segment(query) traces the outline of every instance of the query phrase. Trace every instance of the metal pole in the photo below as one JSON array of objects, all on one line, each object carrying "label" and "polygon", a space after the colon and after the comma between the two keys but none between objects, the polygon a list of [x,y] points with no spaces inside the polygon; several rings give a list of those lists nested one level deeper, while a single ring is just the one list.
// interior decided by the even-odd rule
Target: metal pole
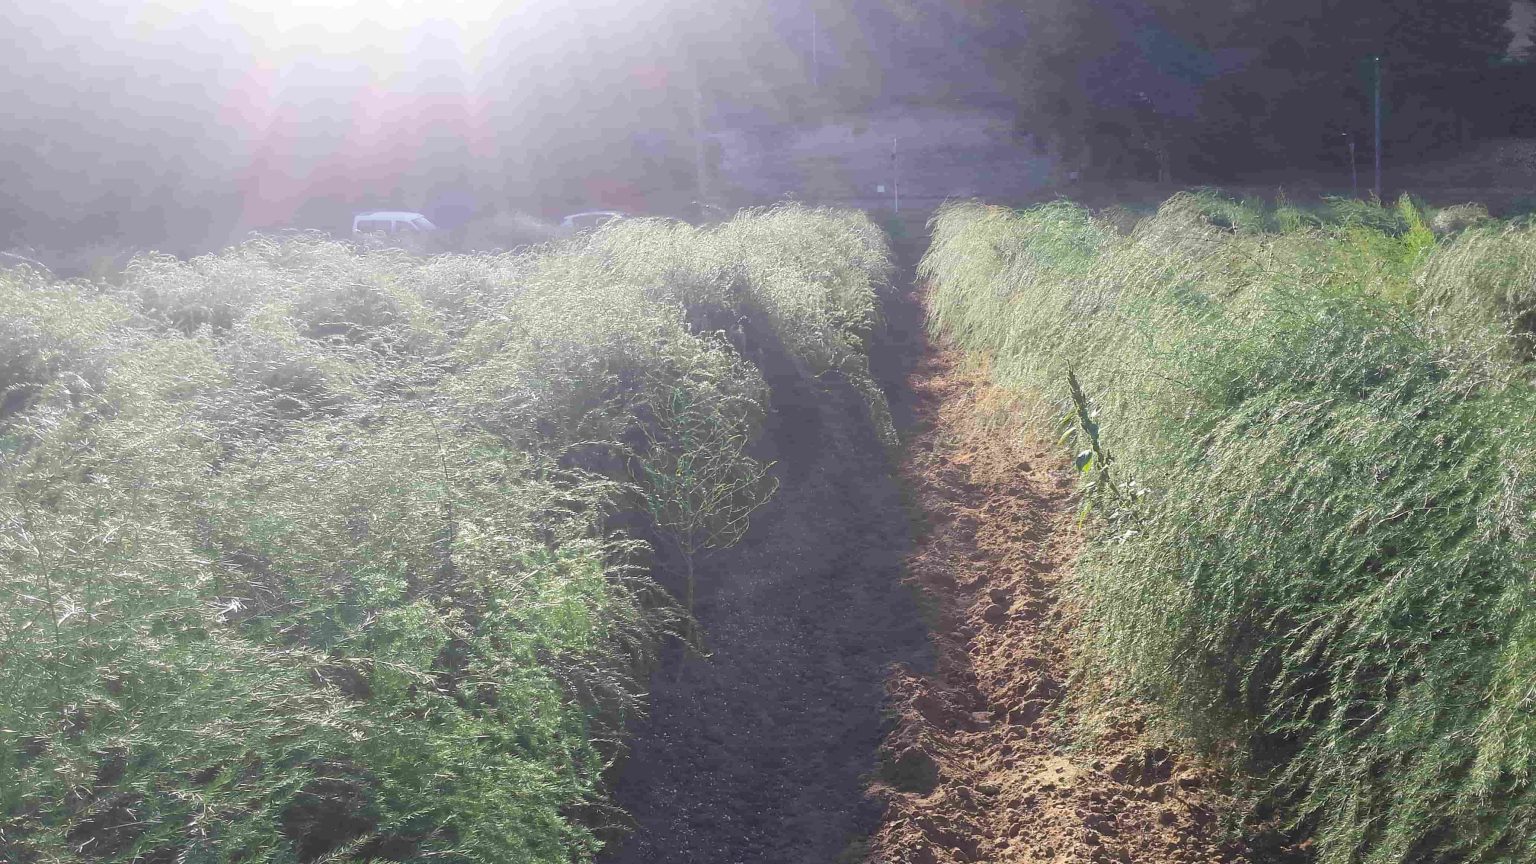
[{"label": "metal pole", "polygon": [[1374,58],[1375,70],[1375,92],[1374,96],[1375,112],[1375,162],[1374,193],[1378,203],[1381,199],[1382,191],[1382,114],[1381,91],[1382,80],[1381,65],[1381,59],[1379,55]]},{"label": "metal pole", "polygon": [[1358,198],[1358,176],[1356,154],[1356,144],[1351,134],[1347,132],[1342,133],[1346,139],[1351,159],[1352,197]]},{"label": "metal pole", "polygon": [[899,179],[897,155],[897,138],[893,138],[891,157],[892,182],[893,196],[893,212],[899,212],[900,199],[899,190]]}]

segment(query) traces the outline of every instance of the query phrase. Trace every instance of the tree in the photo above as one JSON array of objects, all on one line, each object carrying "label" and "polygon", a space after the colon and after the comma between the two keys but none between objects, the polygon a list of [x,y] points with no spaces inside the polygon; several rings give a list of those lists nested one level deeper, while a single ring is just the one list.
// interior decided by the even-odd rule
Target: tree
[{"label": "tree", "polygon": [[1507,51],[1509,0],[1472,0],[1452,6],[1389,0],[1296,0],[1286,3],[1239,2],[1216,6],[1160,0],[1037,0],[1022,8],[1002,0],[979,0],[983,20],[1011,37],[994,45],[988,59],[997,75],[1005,76],[1023,128],[1036,133],[1069,161],[1084,153],[1098,168],[1126,162],[1126,152],[1150,155],[1155,172],[1166,177],[1175,161],[1211,174],[1265,165],[1311,163],[1337,147],[1340,131],[1354,131],[1362,141],[1368,128],[1371,79],[1357,72],[1360,62],[1380,55],[1391,76],[1387,104],[1413,120],[1389,131],[1389,141],[1428,149],[1457,132],[1456,103],[1465,100],[1478,72]]},{"label": "tree", "polygon": [[1292,3],[1259,5],[1233,22],[1229,39],[1250,60],[1206,91],[1202,113],[1201,150],[1219,155],[1207,164],[1211,169],[1240,169],[1267,163],[1307,163],[1338,151],[1339,132],[1352,132],[1360,141],[1369,141],[1374,65],[1370,58],[1382,57],[1387,109],[1402,121],[1387,128],[1388,144],[1412,144],[1422,151],[1459,135],[1456,105],[1467,98],[1478,72],[1503,55],[1509,43],[1507,0],[1476,0],[1451,6],[1375,0],[1345,3],[1338,0],[1298,0]]}]

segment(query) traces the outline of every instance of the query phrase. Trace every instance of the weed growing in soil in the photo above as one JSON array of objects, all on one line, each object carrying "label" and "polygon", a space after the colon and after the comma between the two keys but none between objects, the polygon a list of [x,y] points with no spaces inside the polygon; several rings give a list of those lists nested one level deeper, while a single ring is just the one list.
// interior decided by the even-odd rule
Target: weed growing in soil
[{"label": "weed growing in soil", "polygon": [[1536,660],[1536,624],[1530,575],[1536,491],[1529,469],[1536,448],[1536,397],[1529,385],[1531,227],[1471,223],[1437,240],[1432,217],[1406,199],[1393,208],[1339,203],[1323,214],[1221,201],[1205,193],[1176,196],[1127,235],[1069,203],[1016,212],[969,203],[949,205],[933,220],[934,244],[921,269],[932,282],[930,325],[963,349],[988,359],[999,383],[1033,397],[1030,421],[1041,432],[1070,409],[1092,420],[1095,449],[1114,453],[1114,481],[1146,491],[1133,497],[1098,489],[1094,535],[1074,586],[1084,606],[1088,664],[1111,675],[1122,692],[1151,700],[1169,728],[1219,750],[1233,743],[1258,794],[1313,836],[1323,862],[1536,861],[1536,732],[1529,683]]},{"label": "weed growing in soil", "polygon": [[625,720],[642,708],[640,684],[657,641],[685,617],[638,568],[643,543],[618,528],[674,538],[685,554],[737,541],[774,486],[768,467],[751,455],[770,397],[750,340],[773,334],[814,374],[835,369],[864,384],[877,417],[885,416],[863,350],[888,265],[882,236],[861,216],[790,207],[750,213],[711,230],[638,220],[583,239],[517,254],[420,257],[302,237],[257,240],[188,262],[158,255],[135,259],[118,285],[53,281],[23,269],[0,272],[0,860],[19,862],[414,860],[560,862],[586,859],[598,845],[584,821]]}]

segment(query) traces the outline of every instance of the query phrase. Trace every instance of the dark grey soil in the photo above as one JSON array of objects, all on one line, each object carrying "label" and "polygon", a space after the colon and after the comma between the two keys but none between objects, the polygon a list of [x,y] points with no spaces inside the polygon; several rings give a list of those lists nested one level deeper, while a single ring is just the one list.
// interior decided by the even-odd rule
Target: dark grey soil
[{"label": "dark grey soil", "polygon": [[[615,802],[632,816],[635,829],[601,856],[602,864],[831,864],[878,826],[882,806],[864,795],[883,738],[890,728],[884,707],[886,682],[893,663],[929,669],[931,649],[913,591],[902,583],[904,558],[910,550],[909,525],[889,456],[873,434],[862,398],[836,375],[813,381],[782,366],[766,370],[775,395],[763,456],[777,461],[781,486],[775,498],[755,515],[753,527],[740,545],[700,560],[696,612],[710,656],[704,659],[673,650],[653,677],[649,716],[633,725],[629,754],[614,778]],[[882,357],[877,374],[899,381],[904,357]]]}]

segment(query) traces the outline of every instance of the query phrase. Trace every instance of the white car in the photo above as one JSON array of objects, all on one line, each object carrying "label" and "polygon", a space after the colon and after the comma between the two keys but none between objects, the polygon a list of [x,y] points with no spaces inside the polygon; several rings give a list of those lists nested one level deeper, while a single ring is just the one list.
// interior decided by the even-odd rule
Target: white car
[{"label": "white car", "polygon": [[562,218],[561,227],[564,231],[572,233],[596,229],[616,220],[626,218],[627,214],[620,211],[603,210],[605,211],[588,211],[572,214]]},{"label": "white car", "polygon": [[378,234],[387,234],[391,235],[427,233],[437,231],[437,226],[420,213],[405,211],[372,211],[355,214],[351,233],[355,236]]}]

